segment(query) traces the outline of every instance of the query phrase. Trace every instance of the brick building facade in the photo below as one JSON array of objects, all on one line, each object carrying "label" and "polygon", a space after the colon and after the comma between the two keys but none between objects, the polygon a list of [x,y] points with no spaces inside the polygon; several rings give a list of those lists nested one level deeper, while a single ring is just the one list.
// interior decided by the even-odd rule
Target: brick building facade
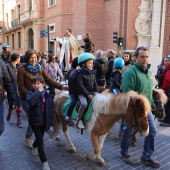
[{"label": "brick building facade", "polygon": [[[23,53],[28,49],[32,48],[46,53],[48,49],[48,37],[40,38],[40,30],[46,29],[48,24],[50,31],[50,37],[62,37],[65,31],[65,29],[70,28],[74,36],[79,39],[80,46],[83,44],[82,35],[87,32],[91,33],[91,38],[97,49],[100,49],[104,51],[111,48],[117,51],[117,46],[113,42],[113,31],[118,31],[120,37],[123,37],[124,41],[124,46],[119,50],[135,50],[137,46],[144,45],[149,47],[151,57],[151,61],[155,64],[154,69],[161,59],[163,55],[167,54],[169,48],[164,46],[164,31],[167,15],[169,16],[168,10],[169,0],[114,0],[14,0],[0,0],[0,25],[2,28],[2,33],[0,33],[0,41],[4,43],[9,43],[11,47],[11,52]],[[55,53],[59,52],[58,44],[54,41],[50,41],[50,47]],[[155,61],[155,57],[158,59]]]}]

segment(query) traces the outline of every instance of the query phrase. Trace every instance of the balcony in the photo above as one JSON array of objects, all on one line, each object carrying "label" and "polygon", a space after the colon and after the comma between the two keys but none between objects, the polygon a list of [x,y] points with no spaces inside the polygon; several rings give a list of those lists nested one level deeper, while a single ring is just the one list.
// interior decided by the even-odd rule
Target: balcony
[{"label": "balcony", "polygon": [[19,19],[18,18],[12,21],[11,22],[11,27],[13,28],[19,26]]},{"label": "balcony", "polygon": [[24,12],[25,13],[20,14],[20,24],[24,25],[22,26],[28,25],[32,23],[31,10],[28,10]]}]

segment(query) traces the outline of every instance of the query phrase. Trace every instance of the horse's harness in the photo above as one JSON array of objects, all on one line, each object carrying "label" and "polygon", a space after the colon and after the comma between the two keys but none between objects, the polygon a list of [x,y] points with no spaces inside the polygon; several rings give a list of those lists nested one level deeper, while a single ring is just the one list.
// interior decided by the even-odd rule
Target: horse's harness
[{"label": "horse's harness", "polygon": [[[136,101],[136,97],[134,97],[134,101],[133,102],[134,108],[132,116],[130,120],[130,124],[129,122],[130,127],[135,128],[133,127],[137,127],[136,131],[141,131],[141,128],[139,127],[146,125],[148,125],[148,121],[147,123],[138,123],[138,118],[144,117],[145,115],[146,114],[141,115],[138,115],[137,112],[137,107],[135,105]],[[135,120],[135,124],[132,124],[133,118]]]},{"label": "horse's harness", "polygon": [[166,116],[165,115],[160,113],[163,112],[161,111],[165,109],[163,104],[162,103],[159,99],[155,99],[154,102],[156,106],[156,107],[157,108],[152,110],[153,115],[155,115],[155,118],[162,119]]}]

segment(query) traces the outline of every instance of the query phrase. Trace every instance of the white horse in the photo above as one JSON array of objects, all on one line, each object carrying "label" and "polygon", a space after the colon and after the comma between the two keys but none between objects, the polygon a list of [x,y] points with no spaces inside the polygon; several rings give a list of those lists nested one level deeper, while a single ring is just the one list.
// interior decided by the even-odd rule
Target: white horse
[{"label": "white horse", "polygon": [[[95,159],[99,162],[101,166],[105,166],[106,164],[104,160],[100,155],[104,142],[105,138],[107,134],[118,120],[124,118],[134,129],[140,131],[141,135],[145,137],[149,134],[149,129],[147,115],[151,110],[151,107],[149,102],[145,96],[132,91],[125,93],[121,93],[117,95],[110,94],[106,95],[102,94],[98,94],[94,97],[93,110],[92,116],[85,126],[88,134],[92,142],[94,150],[90,153],[88,153],[86,157],[88,160]],[[56,136],[56,140],[60,140],[59,134],[60,126],[60,122],[62,125],[62,129],[68,141],[72,151],[76,153],[76,148],[72,142],[70,138],[65,118],[62,114],[62,107],[64,103],[69,97],[68,91],[63,92],[63,91],[59,94],[55,96],[54,103],[54,107],[55,112],[54,119],[54,132]]]}]

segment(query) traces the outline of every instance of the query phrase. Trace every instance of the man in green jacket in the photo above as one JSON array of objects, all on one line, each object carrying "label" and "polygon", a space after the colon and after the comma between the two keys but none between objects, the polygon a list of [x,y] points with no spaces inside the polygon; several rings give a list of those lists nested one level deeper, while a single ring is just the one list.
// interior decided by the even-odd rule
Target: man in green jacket
[{"label": "man in green jacket", "polygon": [[[149,71],[150,65],[148,64],[149,54],[148,49],[144,47],[138,47],[135,53],[135,61],[136,61],[131,67],[127,69],[123,75],[122,82],[122,92],[126,93],[127,92],[131,90],[133,90],[139,93],[145,94],[149,101],[152,107],[154,107],[152,95],[152,90],[153,86],[152,77],[150,70]],[[154,120],[152,113],[148,113],[149,130],[149,134],[144,140],[144,145],[142,154],[140,159],[143,164],[154,167],[160,167],[160,163],[153,159],[154,147],[154,139],[156,135],[157,132]],[[132,130],[131,126],[126,123],[128,122],[125,122],[122,133],[121,140],[121,148],[120,155],[123,161],[128,164],[133,164],[133,161],[128,153],[128,149],[130,145],[132,137]]]}]

